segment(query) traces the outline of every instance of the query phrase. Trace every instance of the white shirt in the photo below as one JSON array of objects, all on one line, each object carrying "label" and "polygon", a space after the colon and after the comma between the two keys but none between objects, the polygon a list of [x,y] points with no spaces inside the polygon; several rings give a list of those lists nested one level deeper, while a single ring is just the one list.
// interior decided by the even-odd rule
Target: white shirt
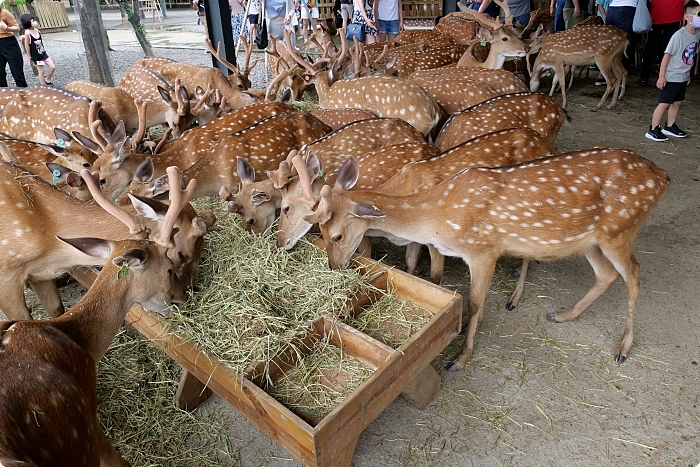
[{"label": "white shirt", "polygon": [[399,0],[374,0],[379,2],[378,3],[377,9],[378,19],[385,21],[393,21],[399,19]]},{"label": "white shirt", "polygon": [[637,0],[614,0],[610,3],[609,7],[636,7],[637,5]]}]

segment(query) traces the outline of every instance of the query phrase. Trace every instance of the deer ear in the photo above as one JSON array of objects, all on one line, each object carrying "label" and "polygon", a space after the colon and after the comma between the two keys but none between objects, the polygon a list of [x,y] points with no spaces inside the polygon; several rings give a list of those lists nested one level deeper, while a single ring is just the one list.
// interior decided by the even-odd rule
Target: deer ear
[{"label": "deer ear", "polygon": [[181,85],[179,88],[179,92],[181,99],[185,102],[187,102],[189,99],[189,94],[187,90],[184,85]]},{"label": "deer ear", "polygon": [[203,88],[202,87],[198,85],[195,90],[195,95],[197,98],[201,98],[204,94],[205,92]]},{"label": "deer ear", "polygon": [[237,157],[237,172],[240,179],[243,185],[246,185],[255,182],[255,171],[253,167],[246,159],[241,157]]},{"label": "deer ear", "polygon": [[83,186],[84,182],[81,176],[72,170],[67,176],[66,179],[66,184],[69,186],[73,188],[78,188],[82,186]]},{"label": "deer ear", "polygon": [[[166,174],[152,181],[151,184],[150,190],[153,197],[160,195],[169,191],[169,184],[168,175]],[[181,178],[181,186],[183,182]]]},{"label": "deer ear", "polygon": [[159,85],[158,84],[157,89],[158,91],[161,96],[162,100],[168,104],[172,104],[172,99],[168,91]]},{"label": "deer ear", "polygon": [[86,237],[84,238],[63,238],[56,236],[57,239],[72,246],[77,249],[90,256],[104,259],[108,259],[111,254],[111,244],[106,240],[95,238]]},{"label": "deer ear", "polygon": [[154,174],[154,168],[152,158],[148,157],[139,164],[134,174],[133,178],[140,182],[144,183],[150,181]]},{"label": "deer ear", "polygon": [[359,171],[356,160],[353,156],[349,156],[340,169],[335,183],[335,187],[346,191],[351,189],[356,183],[359,177]]},{"label": "deer ear", "polygon": [[48,162],[45,164],[48,169],[53,175],[53,179],[54,183],[57,183],[66,180],[67,176],[71,173],[70,169],[62,165],[57,163]]},{"label": "deer ear", "polygon": [[389,58],[385,64],[385,68],[388,69],[394,67],[399,57],[399,55],[392,56],[394,57]]},{"label": "deer ear", "polygon": [[136,268],[140,266],[148,260],[149,256],[148,252],[143,249],[130,249],[122,255],[113,258],[112,262],[115,266],[122,267],[126,263],[130,267]]},{"label": "deer ear", "polygon": [[322,165],[320,160],[314,151],[310,151],[307,157],[306,164],[307,170],[312,181],[319,177],[322,172]]},{"label": "deer ear", "polygon": [[137,196],[130,193],[127,195],[135,209],[145,218],[158,222],[162,222],[168,209],[168,205],[154,199]]},{"label": "deer ear", "polygon": [[387,215],[374,206],[369,206],[361,203],[358,203],[351,214],[356,217],[361,218],[383,218]]},{"label": "deer ear", "polygon": [[57,146],[63,148],[61,149],[68,147],[74,140],[71,134],[61,128],[55,127],[54,130],[54,134],[56,138],[57,142]]},{"label": "deer ear", "polygon": [[490,31],[484,28],[480,28],[478,32],[478,37],[482,38],[488,41],[491,41],[492,39],[492,35]]},{"label": "deer ear", "polygon": [[95,142],[91,139],[87,137],[76,131],[72,131],[72,136],[83,146],[95,154],[101,154],[102,148]]},{"label": "deer ear", "polygon": [[125,130],[125,126],[123,121],[120,121],[110,138],[110,142],[111,146],[115,147],[120,144],[124,144],[127,138]]},{"label": "deer ear", "polygon": [[271,200],[271,196],[268,193],[264,192],[260,192],[256,190],[253,190],[251,197],[252,202],[257,206],[258,205],[262,204]]}]

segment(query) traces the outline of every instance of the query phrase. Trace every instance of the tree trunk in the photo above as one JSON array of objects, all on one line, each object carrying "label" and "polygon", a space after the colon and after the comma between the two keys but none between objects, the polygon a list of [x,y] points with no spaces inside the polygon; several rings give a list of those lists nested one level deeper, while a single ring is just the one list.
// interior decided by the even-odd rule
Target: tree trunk
[{"label": "tree trunk", "polygon": [[101,83],[109,87],[114,87],[114,80],[112,74],[110,59],[108,53],[100,7],[99,6],[99,0],[77,0],[75,3],[78,8],[81,26],[81,33],[86,53],[90,78],[91,82]]},{"label": "tree trunk", "polygon": [[[144,27],[140,20],[140,15],[138,9],[138,0],[133,0],[133,2],[129,0],[120,0],[120,4],[126,13],[128,20],[132,26],[137,39],[143,50],[146,57],[154,57],[155,55],[151,47],[151,45],[146,35],[146,32]],[[137,12],[133,12],[135,8]]]}]

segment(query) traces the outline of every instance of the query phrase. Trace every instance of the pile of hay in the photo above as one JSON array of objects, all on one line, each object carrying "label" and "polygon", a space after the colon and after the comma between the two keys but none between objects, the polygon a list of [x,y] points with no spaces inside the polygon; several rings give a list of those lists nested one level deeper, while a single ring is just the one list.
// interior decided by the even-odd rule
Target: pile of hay
[{"label": "pile of hay", "polygon": [[233,466],[240,465],[232,452],[226,424],[219,413],[202,415],[197,412],[189,413],[176,408],[173,403],[181,372],[181,367],[152,343],[130,328],[123,327],[98,366],[98,416],[107,436],[121,455],[135,467],[148,467]]},{"label": "pile of hay", "polygon": [[[173,310],[173,317],[167,320],[168,331],[194,344],[226,365],[243,374],[247,368],[259,362],[269,362],[272,356],[291,345],[293,340],[305,334],[314,319],[329,313],[348,321],[349,300],[356,294],[374,289],[357,270],[334,271],[329,269],[325,253],[303,239],[292,252],[277,248],[273,235],[258,236],[245,231],[238,216],[227,213],[223,202],[217,199],[197,200],[196,209],[212,209],[219,220],[208,234],[194,289],[186,304]],[[295,370],[287,374],[284,380],[297,379],[296,383],[272,381],[267,373],[263,374],[264,388],[271,394],[278,394],[281,401],[291,407],[314,406],[313,416],[328,412],[371,373],[363,370],[350,372],[354,376],[346,385],[351,391],[342,391],[342,395],[309,393],[316,390],[309,381],[317,377],[315,357],[304,357]],[[392,302],[403,322],[407,322],[408,314],[403,311],[412,305],[397,296],[388,301],[377,303],[375,316],[390,308],[385,305]],[[412,313],[418,320],[404,331],[404,341],[427,321],[427,314]],[[298,403],[283,395],[295,391],[306,401]],[[333,360],[336,367],[350,361],[348,356],[341,355]],[[323,346],[330,354],[322,358],[328,362],[335,348]],[[308,349],[294,348],[296,355],[307,355]],[[378,329],[384,320],[371,325]],[[281,384],[298,389],[288,391]],[[398,342],[387,339],[392,345]]]}]

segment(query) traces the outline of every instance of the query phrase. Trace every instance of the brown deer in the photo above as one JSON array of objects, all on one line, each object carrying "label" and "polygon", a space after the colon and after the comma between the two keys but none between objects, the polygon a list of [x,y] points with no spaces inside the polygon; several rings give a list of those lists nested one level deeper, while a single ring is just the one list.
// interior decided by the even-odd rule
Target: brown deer
[{"label": "brown deer", "polygon": [[[270,103],[255,104],[235,110],[205,125],[189,130],[167,149],[149,158],[141,154],[128,153],[124,158],[122,153],[102,156],[98,164],[103,190],[110,198],[119,196],[125,191],[140,193],[148,197],[157,196],[149,190],[154,188],[153,180],[166,174],[167,166],[176,166],[184,169],[192,165],[202,157],[220,140],[230,135],[243,130],[271,116],[289,112],[295,112],[294,108],[280,102],[268,102]],[[120,199],[120,204],[129,204],[128,196],[124,195]]]},{"label": "brown deer", "polygon": [[249,74],[262,59],[258,59],[250,66],[250,61],[252,53],[252,43],[249,43],[245,34],[240,34],[240,42],[243,46],[245,51],[245,56],[242,70],[222,57],[220,50],[221,44],[219,41],[215,51],[209,38],[205,38],[205,45],[208,51],[221,63],[233,73],[228,79],[231,86],[241,91],[247,90],[251,88],[251,82],[249,78]]},{"label": "brown deer", "polygon": [[[271,116],[253,125],[219,140],[197,162],[182,171],[184,180],[197,180],[197,186],[194,191],[193,198],[204,196],[214,196],[218,194],[222,186],[232,186],[239,182],[237,157],[243,157],[262,170],[275,170],[291,151],[300,149],[305,145],[315,141],[329,133],[332,129],[307,113],[296,112]],[[132,192],[142,196],[157,196],[170,188],[170,183],[163,183],[163,179],[155,179],[149,184],[140,186],[140,190]]]},{"label": "brown deer", "polygon": [[408,79],[420,85],[429,84],[452,78],[467,79],[480,82],[486,84],[494,90],[498,95],[502,95],[529,91],[528,86],[520,79],[512,73],[504,70],[493,70],[484,68],[472,67],[443,67],[438,69],[428,70],[420,70],[411,74]]},{"label": "brown deer", "polygon": [[500,95],[492,87],[487,84],[482,82],[464,78],[445,78],[438,80],[426,80],[421,85],[428,93],[441,107],[448,114],[453,114]]},{"label": "brown deer", "polygon": [[[105,238],[115,240],[130,238],[148,238],[156,240],[168,248],[168,254],[177,268],[183,268],[183,274],[192,275],[191,265],[196,269],[201,238],[214,221],[210,212],[198,217],[187,201],[194,187],[182,194],[179,190],[173,190],[170,206],[151,200],[132,199],[133,205],[125,209],[119,208],[104,197],[89,172],[84,169],[81,174],[98,204],[84,203],[58,190],[17,166],[6,162],[0,162],[2,182],[0,186],[0,202],[3,207],[3,222],[0,226],[0,255],[5,259],[0,264],[0,308],[11,319],[31,319],[23,294],[25,280],[30,282],[50,316],[59,316],[63,311],[63,305],[53,280],[73,266],[99,264],[59,242],[56,238],[98,233]],[[177,171],[171,171],[170,176],[174,184],[179,178]],[[173,224],[177,228],[171,237],[164,234],[173,231]]]},{"label": "brown deer", "polygon": [[[370,76],[350,80],[336,81],[342,57],[336,60],[330,70],[324,71],[318,71],[305,61],[292,49],[291,54],[298,63],[309,71],[310,75],[305,75],[306,82],[315,84],[319,99],[319,107],[324,109],[343,108],[357,108],[371,111],[382,117],[403,119],[424,135],[428,135],[438,124],[442,117],[442,110],[425,91],[416,84],[392,77],[382,76]],[[285,38],[291,50],[290,31],[285,31]]]},{"label": "brown deer", "polygon": [[33,465],[62,467],[75,466],[128,466],[108,440],[97,418],[96,366],[109,347],[132,305],[137,302],[151,308],[184,303],[187,295],[177,276],[175,266],[167,255],[164,247],[148,241],[130,240],[115,242],[92,238],[61,239],[61,249],[73,249],[77,255],[89,258],[88,262],[106,264],[93,285],[82,299],[63,316],[45,321],[0,321],[0,437],[0,464],[7,466]]},{"label": "brown deer", "polygon": [[[423,136],[401,119],[384,119],[375,118],[351,123],[315,141],[305,145],[297,152],[305,159],[313,152],[322,161],[327,172],[339,169],[348,156],[374,152],[383,147],[395,147],[397,152],[385,151],[372,158],[372,164],[381,167],[386,163],[386,171],[390,173],[389,167],[395,167],[401,161],[405,163],[419,157],[425,157],[424,153],[412,145],[405,147],[394,146],[401,143],[416,142],[423,142]],[[268,229],[274,221],[275,210],[279,207],[282,196],[281,191],[290,180],[289,176],[279,178],[273,184],[271,168],[267,170],[268,178],[260,181],[255,181],[256,168],[244,159],[238,158],[237,169],[242,186],[237,196],[232,196],[228,188],[218,194],[229,202],[229,211],[240,214],[247,229],[259,234]],[[291,170],[291,155],[286,158],[287,167]]]},{"label": "brown deer", "polygon": [[457,43],[470,45],[477,36],[480,24],[467,14],[460,12],[451,12],[440,19],[433,30],[434,32],[451,37]]},{"label": "brown deer", "polygon": [[567,118],[566,112],[554,99],[544,94],[532,93],[517,93],[497,97],[473,106],[451,116],[442,128],[435,142],[436,146],[444,151],[485,133],[501,129],[524,127],[533,129],[546,139],[553,142],[561,126]]},{"label": "brown deer", "polygon": [[440,47],[454,44],[456,42],[449,36],[432,31],[419,29],[407,29],[409,30],[404,30],[399,33],[394,40],[398,45],[425,44],[431,47]]},{"label": "brown deer", "polygon": [[[193,124],[193,117],[190,110],[191,104],[184,89],[177,84],[173,87],[162,80],[153,79],[153,87],[150,93],[138,92],[133,96],[123,88],[117,87],[112,88],[103,86],[84,80],[70,82],[66,85],[66,89],[94,100],[101,101],[103,107],[115,121],[124,121],[126,133],[131,134],[140,130],[139,104],[135,104],[135,97],[147,104],[145,115],[145,128],[161,124],[166,124],[173,129],[173,134],[176,138]],[[151,70],[142,69],[139,78],[144,81],[147,77],[153,76]],[[137,67],[129,70],[135,74],[139,71]],[[128,90],[134,90],[130,86]]]},{"label": "brown deer", "polygon": [[[61,128],[70,134],[75,131],[88,135],[90,131],[90,122],[89,118],[91,103],[90,99],[68,91],[46,86],[25,88],[16,92],[12,100],[6,105],[0,118],[0,132],[4,133],[15,138],[50,144],[56,143],[54,128]],[[116,126],[112,118],[98,105],[96,112],[99,118],[103,120],[106,130],[112,132]]]},{"label": "brown deer", "polygon": [[425,70],[438,68],[449,65],[458,63],[461,58],[467,49],[467,46],[460,44],[455,44],[446,46],[427,49],[429,50],[406,53],[400,53],[395,55],[385,63],[384,74],[391,75],[401,78],[406,78],[412,73],[418,70]]},{"label": "brown deer", "polygon": [[362,120],[373,118],[377,118],[377,115],[373,112],[361,109],[346,108],[342,109],[315,109],[309,113],[331,127],[333,131],[334,131],[351,123]]},{"label": "brown deer", "polygon": [[627,73],[622,63],[622,56],[628,43],[626,33],[615,26],[604,25],[575,28],[565,31],[560,34],[548,36],[543,45],[535,61],[530,82],[530,91],[535,92],[539,87],[541,71],[545,68],[551,68],[555,70],[556,79],[562,83],[561,87],[563,103],[562,107],[566,108],[565,71],[565,66],[574,66],[597,65],[601,73],[606,80],[606,89],[601,99],[593,110],[597,110],[603,105],[612,90],[613,94],[611,103],[606,107],[610,109],[616,105],[618,97],[624,94]]},{"label": "brown deer", "polygon": [[59,163],[75,171],[85,168],[91,168],[101,150],[100,146],[90,139],[79,134],[73,135],[59,128],[54,128],[55,144],[44,144],[12,138],[6,135],[0,134],[0,141],[4,142],[13,152],[16,156],[19,164],[28,169],[41,166],[47,162]]},{"label": "brown deer", "polygon": [[595,273],[595,283],[588,293],[568,311],[548,315],[548,321],[564,322],[575,319],[621,275],[628,291],[626,327],[614,361],[621,363],[628,357],[633,341],[633,318],[639,287],[640,266],[632,252],[636,235],[668,188],[669,178],[666,172],[649,161],[629,151],[603,148],[562,154],[506,167],[466,169],[429,190],[408,196],[395,196],[372,191],[350,190],[359,174],[350,170],[336,180],[335,187],[324,186],[317,210],[306,218],[310,222],[319,222],[331,268],[346,268],[362,237],[368,230],[377,229],[404,240],[433,244],[442,254],[461,257],[470,268],[469,323],[463,350],[448,370],[456,371],[464,366],[472,355],[476,333],[484,317],[484,301],[498,258],[504,255],[541,260],[553,260],[584,253]]}]

